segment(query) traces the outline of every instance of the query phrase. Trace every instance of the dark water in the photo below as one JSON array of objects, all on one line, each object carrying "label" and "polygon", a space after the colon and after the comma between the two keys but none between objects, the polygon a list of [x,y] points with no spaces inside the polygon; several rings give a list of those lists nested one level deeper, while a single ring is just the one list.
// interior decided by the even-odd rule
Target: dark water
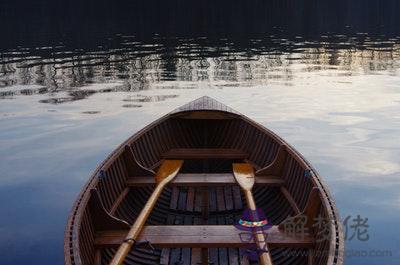
[{"label": "dark water", "polygon": [[[106,155],[128,136],[161,115],[187,102],[203,95],[209,95],[245,114],[277,132],[308,158],[324,177],[337,201],[342,218],[360,216],[368,219],[368,242],[355,238],[346,241],[346,264],[399,264],[400,156],[400,2],[396,0],[340,1],[287,0],[275,1],[142,1],[126,0],[38,1],[2,0],[0,6],[0,265],[31,264],[63,264],[63,232],[70,207],[89,174]],[[349,237],[354,233],[349,227]]]}]

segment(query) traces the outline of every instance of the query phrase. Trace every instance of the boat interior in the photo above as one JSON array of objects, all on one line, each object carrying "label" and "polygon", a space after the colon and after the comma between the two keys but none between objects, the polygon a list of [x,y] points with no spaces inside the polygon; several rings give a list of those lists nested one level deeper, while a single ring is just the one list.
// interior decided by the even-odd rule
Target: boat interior
[{"label": "boat interior", "polygon": [[[180,111],[171,114],[151,124],[130,138],[111,154],[96,171],[80,195],[69,223],[69,241],[65,248],[69,264],[108,265],[127,232],[155,188],[154,174],[165,159],[182,159],[184,163],[177,176],[163,191],[149,217],[140,239],[144,245],[133,247],[123,264],[227,264],[259,264],[250,260],[241,251],[246,245],[233,225],[240,219],[246,207],[246,200],[232,173],[232,163],[248,163],[254,168],[256,177],[253,192],[257,207],[262,209],[273,226],[269,231],[267,242],[274,264],[337,264],[337,255],[311,255],[338,248],[338,225],[333,222],[332,227],[333,233],[329,239],[318,243],[317,232],[309,221],[305,226],[309,232],[305,235],[285,233],[284,221],[288,218],[306,214],[310,220],[318,216],[331,217],[335,212],[327,194],[317,175],[301,156],[272,132],[242,116],[228,111]],[[79,244],[72,244],[75,239]]]}]

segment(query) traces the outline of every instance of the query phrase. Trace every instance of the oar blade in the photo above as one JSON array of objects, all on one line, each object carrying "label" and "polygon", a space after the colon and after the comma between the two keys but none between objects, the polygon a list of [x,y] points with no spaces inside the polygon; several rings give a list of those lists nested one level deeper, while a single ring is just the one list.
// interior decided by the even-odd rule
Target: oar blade
[{"label": "oar blade", "polygon": [[174,178],[182,166],[183,164],[183,160],[164,160],[157,172],[155,178],[157,184],[164,180],[168,182]]},{"label": "oar blade", "polygon": [[246,163],[234,163],[233,166],[233,170],[234,176],[240,187],[245,190],[251,190],[254,185],[255,181],[255,176],[253,167],[250,164]]}]

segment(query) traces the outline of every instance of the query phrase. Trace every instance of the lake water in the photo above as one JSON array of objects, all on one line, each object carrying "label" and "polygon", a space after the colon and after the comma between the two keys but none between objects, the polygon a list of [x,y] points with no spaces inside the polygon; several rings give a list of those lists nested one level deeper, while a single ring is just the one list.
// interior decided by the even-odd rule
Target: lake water
[{"label": "lake water", "polygon": [[[273,130],[295,147],[319,170],[336,200],[342,219],[350,216],[346,246],[346,264],[400,264],[400,191],[400,25],[398,1],[284,1],[225,1],[201,1],[197,3],[177,1],[119,1],[117,5],[105,1],[6,1],[0,4],[1,31],[0,58],[0,265],[35,264],[63,264],[63,234],[69,212],[78,193],[92,171],[123,140],[153,120],[181,105],[204,95],[211,96]],[[350,226],[358,214],[368,227],[358,227],[359,234]]]}]

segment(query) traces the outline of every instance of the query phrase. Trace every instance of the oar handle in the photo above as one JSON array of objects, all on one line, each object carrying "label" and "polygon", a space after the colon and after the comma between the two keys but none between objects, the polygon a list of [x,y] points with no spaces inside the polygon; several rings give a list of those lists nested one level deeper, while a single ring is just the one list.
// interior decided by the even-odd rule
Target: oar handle
[{"label": "oar handle", "polygon": [[[254,214],[257,210],[254,198],[251,190],[244,190],[245,196],[247,203],[248,206]],[[266,249],[267,251],[268,249],[266,243],[266,239],[261,229],[261,233],[255,232],[256,242],[257,247],[262,250]],[[273,265],[272,259],[269,252],[262,252],[262,253],[259,258],[260,262],[261,265]]]},{"label": "oar handle", "polygon": [[146,221],[159,197],[163,189],[167,183],[161,182],[155,189],[134,223],[126,237],[124,242],[120,246],[109,265],[122,265],[126,257],[135,241],[139,236],[146,222]]},{"label": "oar handle", "polygon": [[251,190],[244,190],[246,200],[248,208],[253,211],[256,211],[257,210],[255,201]]},{"label": "oar handle", "polygon": [[167,184],[174,179],[183,164],[183,160],[165,160],[160,167],[155,177],[156,182],[157,184],[152,194],[144,206],[136,220],[127,235],[124,242],[120,246],[109,265],[122,265],[133,244],[135,243],[146,222],[147,219],[155,205],[162,191]]}]

